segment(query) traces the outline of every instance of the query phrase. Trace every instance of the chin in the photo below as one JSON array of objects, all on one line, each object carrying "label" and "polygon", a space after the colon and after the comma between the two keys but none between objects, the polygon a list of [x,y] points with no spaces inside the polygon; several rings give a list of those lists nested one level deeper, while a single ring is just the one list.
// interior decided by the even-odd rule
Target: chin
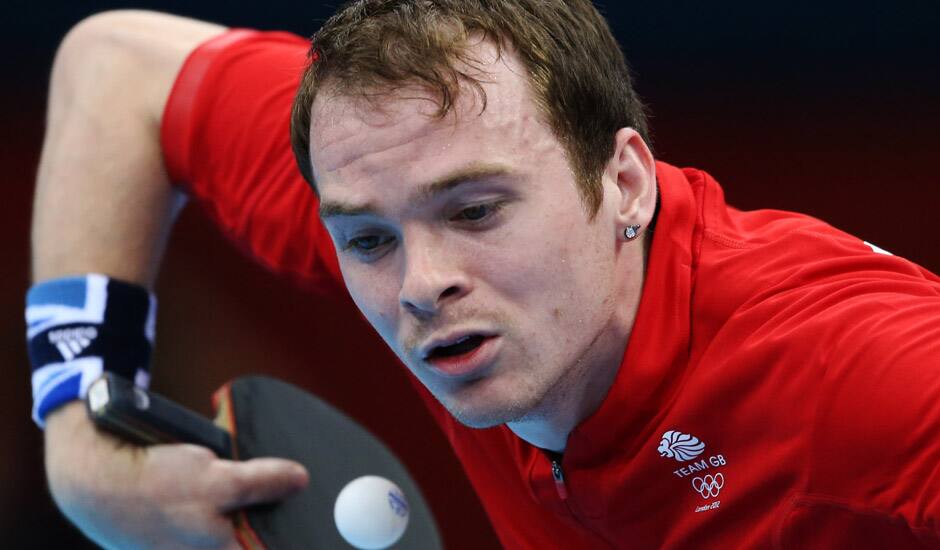
[{"label": "chin", "polygon": [[438,400],[458,422],[470,428],[483,429],[521,420],[529,416],[541,400],[536,396],[520,396],[518,390],[506,392],[510,395],[495,394],[493,387],[469,387],[457,392],[442,396],[437,396]]},{"label": "chin", "polygon": [[515,421],[517,416],[525,416],[515,414],[510,411],[498,410],[481,410],[446,407],[450,413],[458,422],[467,427],[475,429],[483,429],[490,428]]}]

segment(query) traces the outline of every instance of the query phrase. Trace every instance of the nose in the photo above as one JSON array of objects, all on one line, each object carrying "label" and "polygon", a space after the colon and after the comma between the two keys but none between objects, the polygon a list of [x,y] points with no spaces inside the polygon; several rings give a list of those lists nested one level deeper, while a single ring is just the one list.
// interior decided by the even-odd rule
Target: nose
[{"label": "nose", "polygon": [[412,247],[406,247],[406,258],[402,283],[399,297],[401,306],[407,311],[416,317],[423,319],[434,317],[447,304],[455,301],[469,292],[470,286],[467,276],[461,269],[456,257],[452,254],[447,254],[440,243],[412,243]]}]

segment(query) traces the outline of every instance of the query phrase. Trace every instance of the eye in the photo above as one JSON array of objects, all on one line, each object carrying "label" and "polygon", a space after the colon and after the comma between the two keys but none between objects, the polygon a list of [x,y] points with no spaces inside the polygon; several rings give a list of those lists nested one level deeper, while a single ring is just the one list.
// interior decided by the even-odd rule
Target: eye
[{"label": "eye", "polygon": [[484,203],[463,208],[452,218],[454,221],[475,222],[479,222],[492,216],[502,207],[502,203]]},{"label": "eye", "polygon": [[391,236],[373,235],[364,235],[349,239],[343,249],[352,252],[361,256],[367,257],[375,254],[395,238]]}]

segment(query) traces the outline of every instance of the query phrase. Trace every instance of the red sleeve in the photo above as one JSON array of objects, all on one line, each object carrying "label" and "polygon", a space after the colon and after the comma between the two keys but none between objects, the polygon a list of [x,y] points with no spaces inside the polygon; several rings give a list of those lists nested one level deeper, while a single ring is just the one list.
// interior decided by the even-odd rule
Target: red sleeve
[{"label": "red sleeve", "polygon": [[318,219],[316,197],[295,166],[289,139],[290,106],[306,61],[309,41],[289,33],[231,30],[200,45],[186,60],[173,87],[162,119],[161,144],[170,180],[181,186],[204,208],[223,233],[264,266],[291,279],[304,288],[327,291],[343,287],[331,239]]},{"label": "red sleeve", "polygon": [[815,416],[810,456],[812,476],[807,493],[796,499],[782,526],[780,548],[940,548],[940,295],[937,285],[926,285],[912,277],[897,276],[890,280],[856,284],[869,290],[845,301],[839,320],[832,319],[841,334],[830,339],[826,371]]}]

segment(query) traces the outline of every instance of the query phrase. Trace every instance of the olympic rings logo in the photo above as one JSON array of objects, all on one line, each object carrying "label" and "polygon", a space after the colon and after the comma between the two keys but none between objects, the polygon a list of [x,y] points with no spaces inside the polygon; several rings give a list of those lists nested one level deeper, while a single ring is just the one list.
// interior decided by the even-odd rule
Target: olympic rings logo
[{"label": "olympic rings logo", "polygon": [[706,475],[703,477],[695,477],[692,481],[692,488],[701,495],[703,499],[713,498],[718,496],[720,491],[723,487],[725,482],[723,474],[719,473],[714,476],[710,475]]}]

